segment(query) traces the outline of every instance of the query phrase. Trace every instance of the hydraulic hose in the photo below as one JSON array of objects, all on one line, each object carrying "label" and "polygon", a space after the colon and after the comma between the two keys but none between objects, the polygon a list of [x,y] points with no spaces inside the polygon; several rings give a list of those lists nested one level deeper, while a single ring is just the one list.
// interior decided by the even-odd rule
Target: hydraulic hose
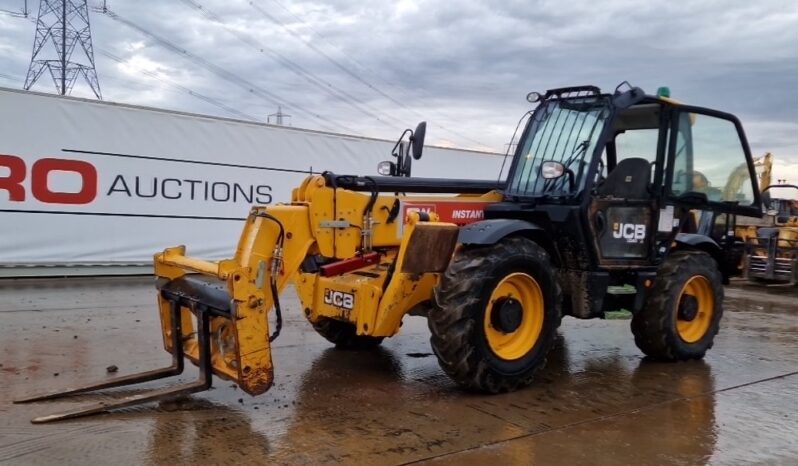
[{"label": "hydraulic hose", "polygon": [[273,333],[269,337],[269,341],[270,343],[276,340],[280,333],[283,325],[282,315],[277,286],[275,278],[270,281],[270,288],[272,295],[274,304],[276,320],[275,325],[275,329]]},{"label": "hydraulic hose", "polygon": [[[276,340],[280,333],[283,325],[282,312],[279,298],[279,294],[277,284],[277,278],[275,273],[270,273],[270,293],[271,291],[275,312],[275,330],[269,337],[269,341],[270,343]],[[281,222],[275,217],[265,212],[259,212],[253,215],[264,218],[273,222],[278,225],[279,231],[278,238],[276,243],[280,251],[282,251],[284,244],[285,231]]]}]

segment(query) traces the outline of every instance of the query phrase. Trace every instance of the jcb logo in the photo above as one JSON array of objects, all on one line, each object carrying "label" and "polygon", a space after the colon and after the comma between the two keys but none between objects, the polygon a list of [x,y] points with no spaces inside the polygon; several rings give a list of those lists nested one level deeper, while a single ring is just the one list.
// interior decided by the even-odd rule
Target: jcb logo
[{"label": "jcb logo", "polygon": [[348,310],[352,310],[354,307],[354,295],[349,293],[342,292],[329,289],[324,289],[324,304],[330,305]]},{"label": "jcb logo", "polygon": [[629,243],[642,243],[646,236],[646,225],[642,224],[618,223],[613,223],[613,237],[617,239],[624,239]]}]

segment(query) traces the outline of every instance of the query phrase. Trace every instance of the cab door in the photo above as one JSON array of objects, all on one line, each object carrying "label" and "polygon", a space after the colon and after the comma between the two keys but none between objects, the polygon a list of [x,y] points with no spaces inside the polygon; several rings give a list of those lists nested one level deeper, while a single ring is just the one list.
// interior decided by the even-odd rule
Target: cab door
[{"label": "cab door", "polygon": [[650,263],[656,235],[659,203],[664,172],[662,163],[665,159],[670,117],[667,108],[658,103],[647,103],[620,111],[614,123],[614,135],[607,144],[604,157],[605,175],[601,174],[594,190],[588,215],[593,229],[599,265],[603,267],[612,266],[646,265]]},{"label": "cab door", "polygon": [[673,115],[673,125],[675,129],[670,136],[669,165],[665,182],[666,203],[677,208],[707,212],[761,216],[761,201],[754,165],[745,134],[738,119],[730,114],[707,109],[686,106],[677,108]]}]

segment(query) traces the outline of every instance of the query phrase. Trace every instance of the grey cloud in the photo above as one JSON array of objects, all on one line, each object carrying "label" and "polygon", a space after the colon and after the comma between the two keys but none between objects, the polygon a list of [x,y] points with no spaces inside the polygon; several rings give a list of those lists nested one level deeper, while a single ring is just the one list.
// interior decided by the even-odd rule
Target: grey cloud
[{"label": "grey cloud", "polygon": [[[798,122],[798,98],[793,90],[798,61],[798,4],[773,0],[758,1],[644,2],[625,0],[572,0],[565,5],[562,1],[479,0],[406,2],[345,0],[314,1],[264,0],[255,2],[292,31],[403,105],[398,105],[353,78],[250,6],[249,1],[195,0],[205,8],[220,15],[225,24],[258,45],[284,55],[320,80],[315,86],[273,59],[272,54],[242,42],[226,29],[180,1],[109,1],[110,7],[124,17],[264,89],[364,135],[395,138],[398,130],[423,118],[430,120],[429,141],[474,147],[477,141],[502,152],[517,120],[529,105],[522,99],[527,92],[565,85],[595,83],[608,90],[626,79],[652,93],[661,85],[669,85],[677,99],[738,113],[749,128],[752,144],[765,149],[769,142],[778,147],[777,157],[798,160],[798,144],[785,140],[784,129]],[[156,42],[107,17],[93,13],[95,45],[127,60],[144,58],[162,66],[167,78],[264,120],[277,106],[159,46]],[[142,75],[126,75],[118,64],[98,54],[98,70],[106,99],[224,115],[224,111]],[[3,75],[24,76],[33,36],[32,23],[0,16],[0,57]],[[295,126],[318,128],[321,122],[288,105]],[[332,86],[357,99],[358,105],[330,94]],[[0,77],[1,85],[21,85]],[[10,0],[0,0],[0,8],[9,8]],[[37,89],[50,90],[45,81]]]}]

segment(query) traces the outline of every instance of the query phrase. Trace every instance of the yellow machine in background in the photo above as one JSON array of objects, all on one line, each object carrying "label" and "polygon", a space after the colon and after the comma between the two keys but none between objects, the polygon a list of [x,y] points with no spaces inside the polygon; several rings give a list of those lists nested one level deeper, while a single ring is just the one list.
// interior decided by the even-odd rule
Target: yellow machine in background
[{"label": "yellow machine in background", "polygon": [[[749,169],[745,163],[737,166],[730,176],[723,190],[723,199],[734,199],[745,183],[748,183],[750,179],[748,171]],[[771,177],[773,161],[773,156],[769,151],[767,153],[753,160],[755,169],[758,175],[758,186],[761,192],[768,188],[771,184]]]},{"label": "yellow machine in background", "polygon": [[772,190],[779,188],[785,188],[791,191],[798,190],[798,186],[782,184],[768,186],[763,192],[770,194],[766,197],[764,224],[756,225],[749,225],[748,230],[749,236],[745,239],[746,245],[742,266],[744,275],[749,281],[757,283],[778,283],[795,285],[798,281],[798,201],[793,197],[781,197],[785,191],[781,190],[778,198]]},{"label": "yellow machine in background", "polygon": [[[736,217],[735,236],[745,243],[744,254],[740,263],[743,276],[753,283],[798,283],[798,201],[793,197],[783,197],[784,190],[778,195],[774,194],[775,189],[784,188],[792,190],[798,189],[795,185],[772,184],[773,155],[769,152],[753,160],[758,174],[759,188],[762,193],[764,214],[763,218]],[[740,167],[734,172],[739,176],[732,178],[723,190],[731,193],[739,191],[747,178],[746,167]]]},{"label": "yellow machine in background", "polygon": [[[757,227],[769,225],[772,220],[767,218],[738,217],[735,226],[735,236],[744,241],[756,237]],[[758,177],[758,185],[760,192],[765,192],[771,185],[772,173],[772,169],[774,157],[769,151],[763,155],[754,159],[754,164]],[[732,196],[726,198],[731,199],[734,193],[739,192],[744,183],[748,178],[747,167],[741,166],[735,169],[734,176],[730,178],[728,184],[724,187],[724,191]]]}]

